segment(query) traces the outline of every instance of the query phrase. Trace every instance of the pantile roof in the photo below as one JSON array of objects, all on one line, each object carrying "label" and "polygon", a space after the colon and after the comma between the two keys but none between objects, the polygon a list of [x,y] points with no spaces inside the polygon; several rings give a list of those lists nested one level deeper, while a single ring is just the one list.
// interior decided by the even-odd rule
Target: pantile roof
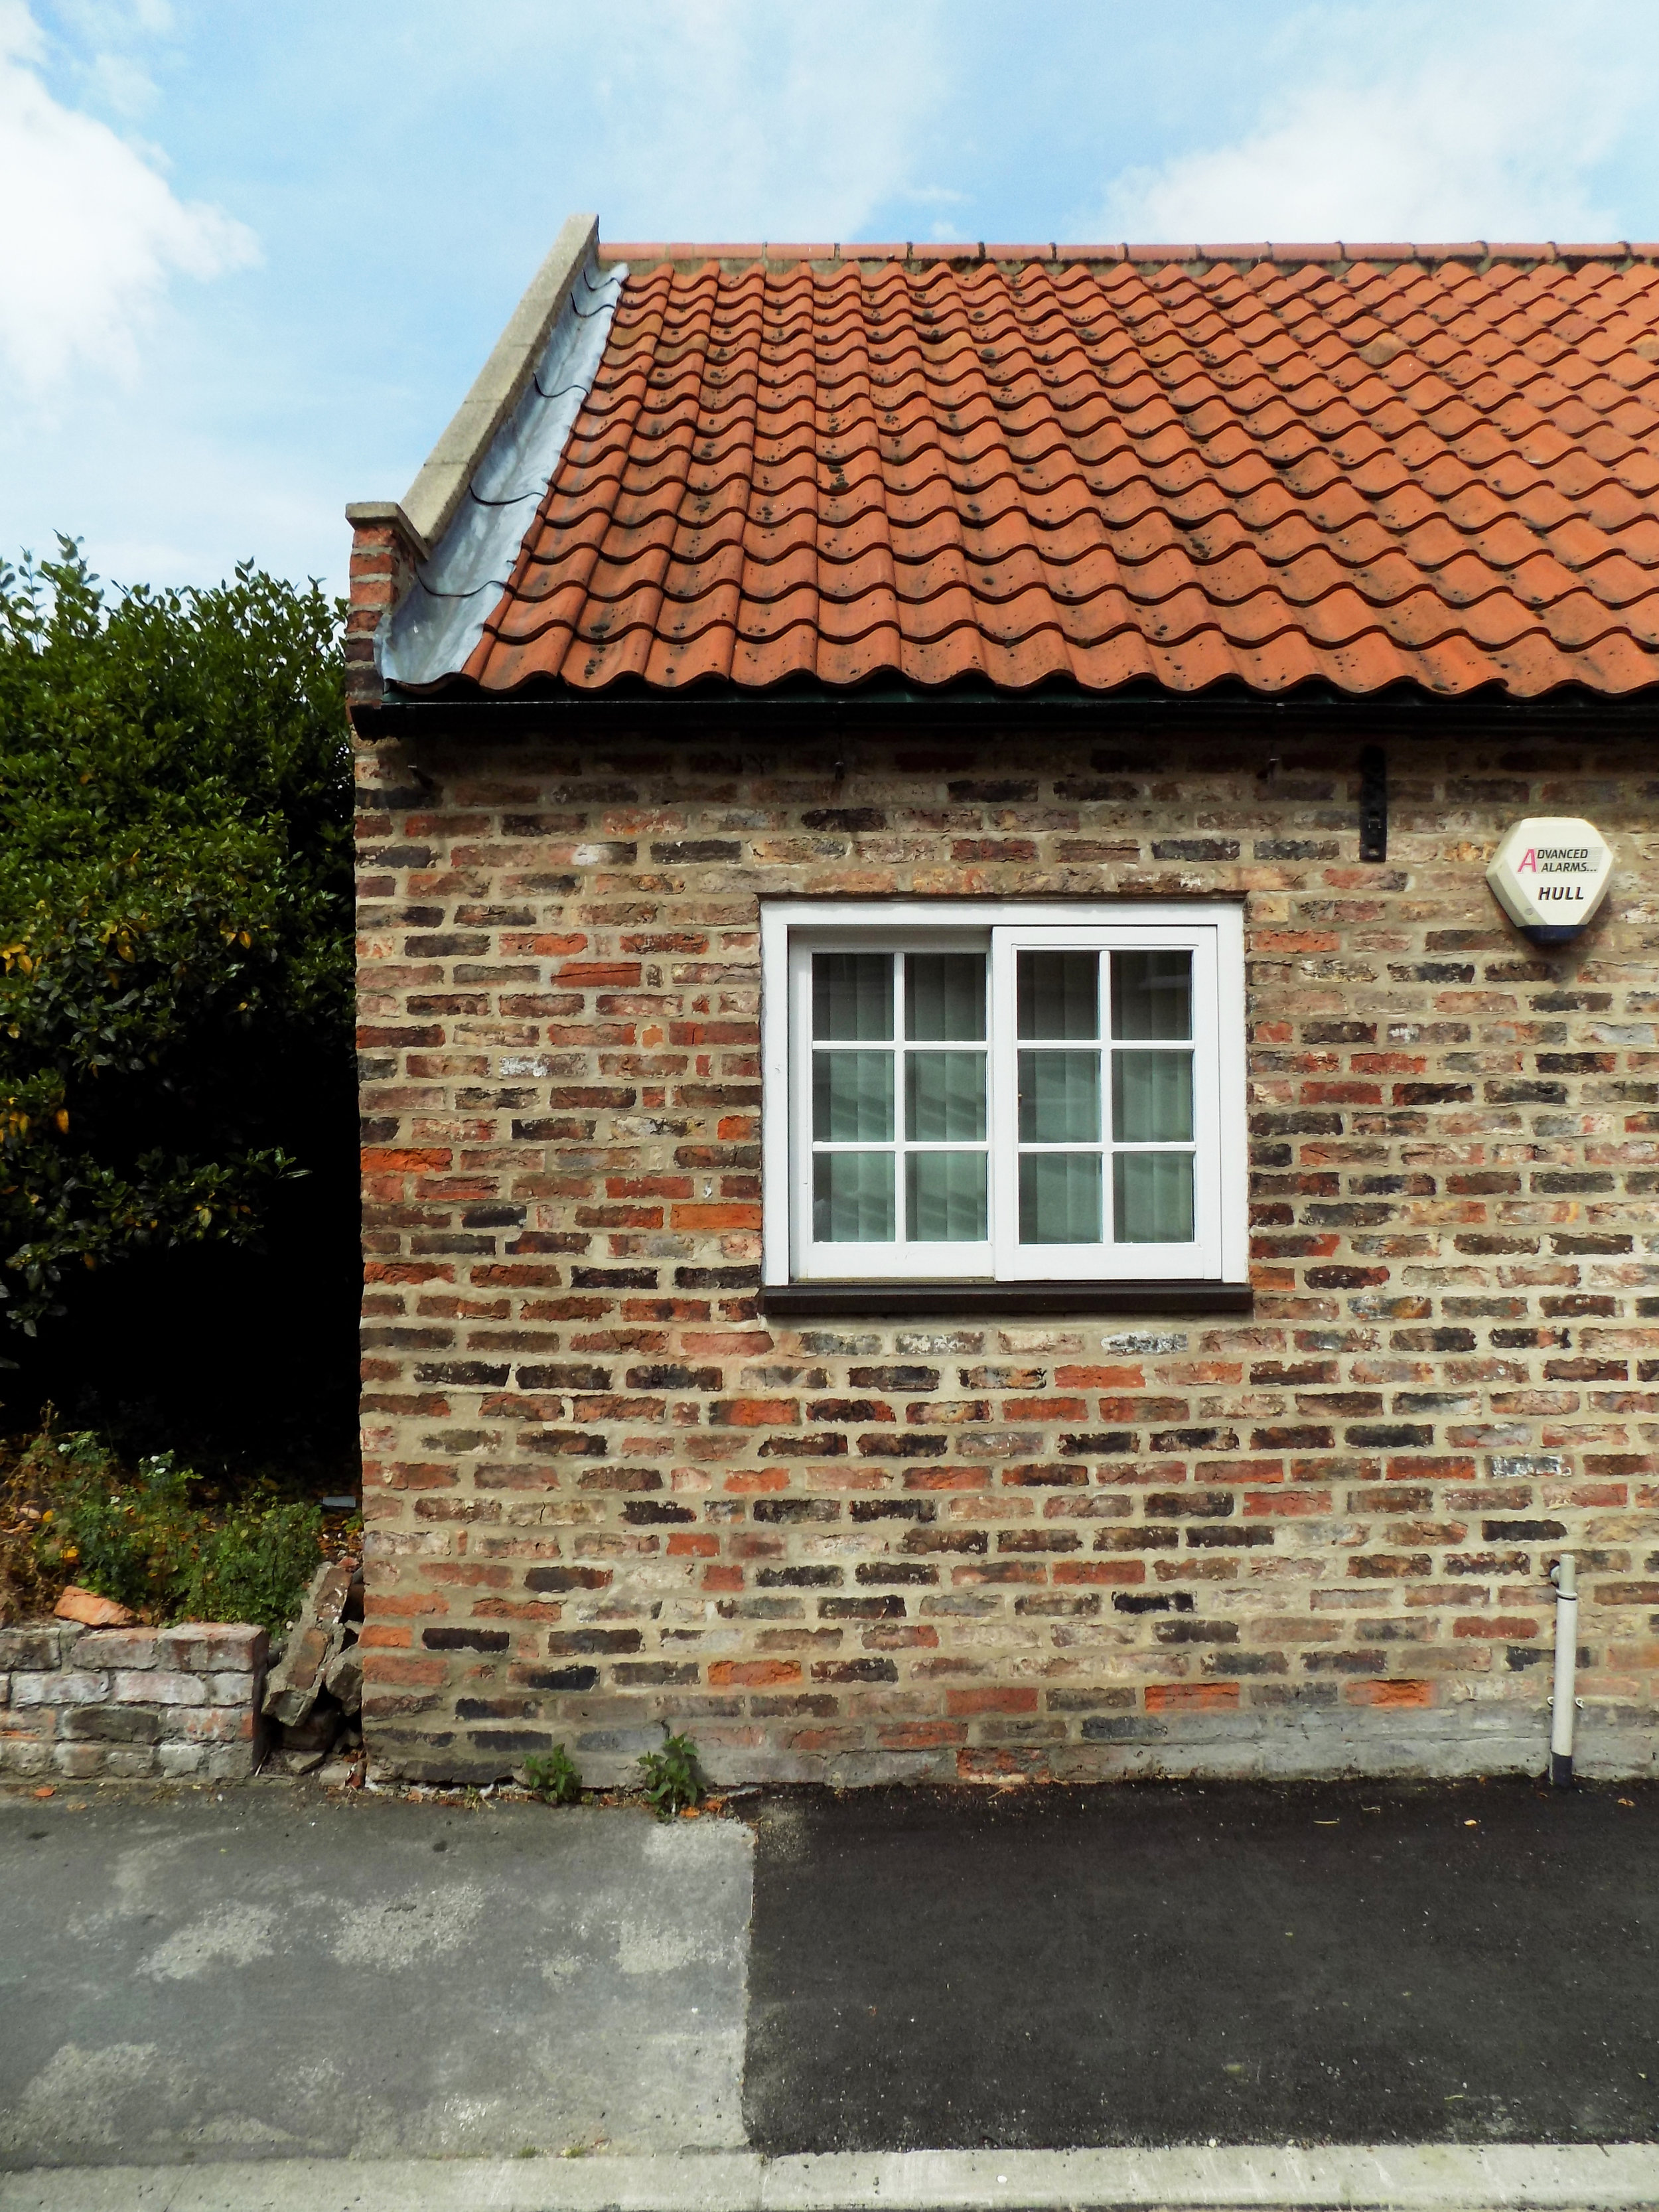
[{"label": "pantile roof", "polygon": [[984,683],[1016,690],[1059,680],[1102,692],[1139,680],[1183,694],[1231,679],[1269,694],[1316,678],[1357,695],[1406,681],[1442,696],[1490,686],[1528,697],[1568,684],[1618,695],[1659,682],[1659,248],[1468,248],[608,247],[602,258],[629,264],[598,366],[501,592],[459,673],[491,694],[541,683],[591,691],[629,679],[670,690],[714,679],[736,685]]}]

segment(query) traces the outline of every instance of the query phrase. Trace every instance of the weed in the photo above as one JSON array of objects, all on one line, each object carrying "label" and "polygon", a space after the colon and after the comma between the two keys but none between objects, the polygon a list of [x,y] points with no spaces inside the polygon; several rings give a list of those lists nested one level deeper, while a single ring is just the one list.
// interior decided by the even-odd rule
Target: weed
[{"label": "weed", "polygon": [[579,1803],[582,1791],[580,1772],[563,1743],[555,1745],[550,1753],[532,1754],[525,1759],[525,1769],[532,1792],[544,1802],[560,1806]]},{"label": "weed", "polygon": [[220,1527],[204,1534],[185,1601],[186,1612],[192,1618],[256,1623],[276,1635],[298,1614],[307,1582],[317,1569],[321,1549],[322,1516],[319,1508],[295,1502],[256,1502],[232,1510]]},{"label": "weed", "polygon": [[67,1582],[76,1582],[158,1624],[188,1619],[250,1621],[277,1634],[295,1618],[325,1545],[323,1517],[318,1507],[258,1492],[228,1505],[198,1502],[202,1480],[169,1452],[125,1466],[99,1436],[88,1431],[55,1435],[49,1424],[26,1446],[4,1478],[4,1525],[0,1527],[0,1613],[7,1609],[6,1589],[45,1610]]},{"label": "weed", "polygon": [[660,1751],[641,1754],[637,1762],[645,1773],[645,1794],[661,1820],[671,1820],[684,1809],[701,1805],[708,1788],[699,1764],[696,1747],[689,1735],[670,1735],[664,1722],[665,1741]]},{"label": "weed", "polygon": [[121,1468],[95,1435],[82,1431],[59,1439],[40,1438],[30,1455],[42,1462],[53,1504],[47,1509],[38,1544],[49,1559],[70,1571],[70,1578],[137,1612],[155,1607],[171,1613],[181,1598],[195,1565],[199,1519],[187,1495],[193,1475],[168,1453],[142,1460],[131,1475]]}]

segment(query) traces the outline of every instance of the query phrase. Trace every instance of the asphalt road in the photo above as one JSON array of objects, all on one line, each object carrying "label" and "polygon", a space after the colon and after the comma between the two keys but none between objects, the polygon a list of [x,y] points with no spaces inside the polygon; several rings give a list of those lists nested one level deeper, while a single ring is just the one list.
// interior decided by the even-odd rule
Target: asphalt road
[{"label": "asphalt road", "polygon": [[1139,1785],[995,1795],[896,1790],[773,1800],[758,1820],[744,2105],[752,2143],[770,2152],[1063,2145],[1648,2140],[1659,2134],[1659,1792],[1648,1784],[1556,1794],[1522,1780],[1457,1785]]}]

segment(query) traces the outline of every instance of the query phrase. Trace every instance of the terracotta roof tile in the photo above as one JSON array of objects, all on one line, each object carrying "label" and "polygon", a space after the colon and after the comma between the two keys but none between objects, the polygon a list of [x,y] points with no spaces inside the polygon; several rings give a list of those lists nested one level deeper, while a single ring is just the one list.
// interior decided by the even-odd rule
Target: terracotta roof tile
[{"label": "terracotta roof tile", "polygon": [[797,676],[841,687],[882,676],[933,686],[971,675],[1013,690],[1060,678],[1100,690],[1144,679],[1183,691],[1231,679],[1270,692],[1318,678],[1355,693],[1406,680],[1443,693],[1493,684],[1526,696],[1570,683],[1619,693],[1659,682],[1659,270],[1622,249],[1470,245],[1449,249],[1399,246],[632,246],[611,250],[631,263],[599,371],[506,588],[464,673],[490,691],[544,679],[593,690],[629,677],[672,690],[710,678],[763,688]]}]

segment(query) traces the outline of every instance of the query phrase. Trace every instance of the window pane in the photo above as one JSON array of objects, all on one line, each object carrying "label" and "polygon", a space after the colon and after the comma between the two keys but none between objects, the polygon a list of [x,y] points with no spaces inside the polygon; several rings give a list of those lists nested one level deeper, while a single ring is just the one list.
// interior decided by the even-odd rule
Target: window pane
[{"label": "window pane", "polygon": [[1147,1051],[1115,1052],[1113,1055],[1113,1135],[1119,1143],[1190,1141],[1193,1136],[1192,1054],[1185,1052]]},{"label": "window pane", "polygon": [[982,955],[911,953],[906,958],[906,1035],[915,1041],[981,1040],[986,1036],[986,961]]},{"label": "window pane", "polygon": [[907,1054],[907,1135],[911,1141],[975,1142],[983,1140],[986,1132],[986,1055],[981,1052],[934,1051]]},{"label": "window pane", "polygon": [[988,1235],[987,1156],[984,1152],[919,1152],[907,1155],[907,1235],[914,1242],[984,1242]]},{"label": "window pane", "polygon": [[1187,1039],[1191,1036],[1191,952],[1185,951],[1121,951],[1112,956],[1112,1036],[1123,1040]]},{"label": "window pane", "polygon": [[1023,1154],[1019,1165],[1019,1236],[1022,1244],[1097,1243],[1102,1240],[1102,1156],[1097,1153]]},{"label": "window pane", "polygon": [[836,1152],[817,1154],[814,1159],[813,1236],[819,1243],[884,1243],[895,1241],[894,1154],[888,1152]]},{"label": "window pane", "polygon": [[885,1051],[816,1052],[813,1056],[813,1135],[816,1142],[890,1141],[894,1134],[894,1091],[893,1054]]},{"label": "window pane", "polygon": [[893,1034],[892,955],[879,953],[817,953],[812,957],[813,1037],[827,1041],[890,1039]]},{"label": "window pane", "polygon": [[1096,1142],[1101,1137],[1100,1063],[1097,1053],[1023,1051],[1018,1054],[1019,1128],[1021,1141],[1031,1143]]},{"label": "window pane", "polygon": [[1098,1036],[1098,955],[1091,951],[1019,951],[1017,963],[1018,1036],[1022,1038],[1059,1039],[1091,1039]]},{"label": "window pane", "polygon": [[1115,1156],[1114,1165],[1115,1242],[1122,1243],[1191,1243],[1194,1238],[1194,1188],[1193,1156],[1186,1153],[1121,1153]]}]

